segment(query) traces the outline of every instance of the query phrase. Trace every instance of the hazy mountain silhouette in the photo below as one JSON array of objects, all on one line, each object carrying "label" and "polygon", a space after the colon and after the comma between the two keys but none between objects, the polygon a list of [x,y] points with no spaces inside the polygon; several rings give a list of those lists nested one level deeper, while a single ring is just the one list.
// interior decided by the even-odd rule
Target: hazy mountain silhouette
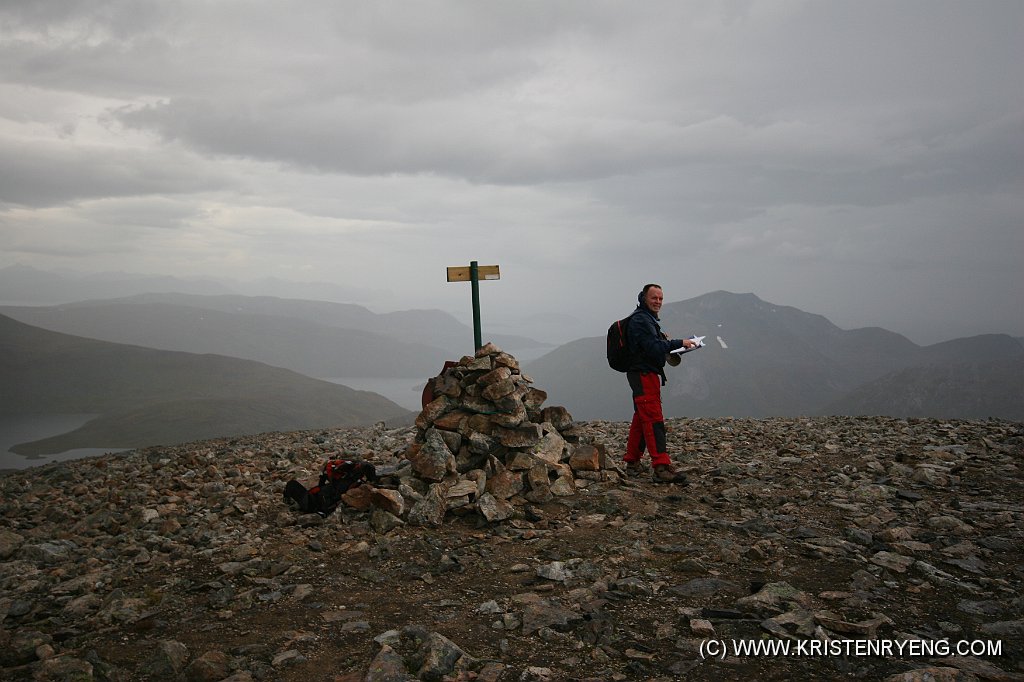
[{"label": "hazy mountain silhouette", "polygon": [[289,370],[237,358],[166,351],[83,338],[36,328],[0,314],[0,374],[4,388],[0,395],[0,413],[18,414],[98,413],[102,416],[70,434],[13,448],[23,454],[51,453],[79,447],[103,447],[116,448],[178,443],[205,438],[272,431],[363,425],[382,419],[409,420],[409,412],[378,394],[313,379]]},{"label": "hazy mountain silhouette", "polygon": [[233,290],[224,283],[208,279],[186,279],[170,276],[148,276],[120,273],[85,274],[50,272],[23,265],[12,265],[0,269],[0,292],[4,301],[35,305],[54,304],[94,298],[98,299],[118,297],[149,291],[175,291],[199,294],[214,294],[229,293]]},{"label": "hazy mountain silhouette", "polygon": [[84,300],[117,298],[152,292],[168,291],[204,295],[231,294],[256,296],[269,295],[302,299],[348,301],[366,299],[369,289],[326,282],[292,281],[269,276],[244,281],[225,278],[195,277],[183,277],[117,272],[84,273],[70,270],[58,271],[47,271],[19,264],[0,268],[0,291],[3,303],[25,305],[52,305]]},{"label": "hazy mountain silhouette", "polygon": [[[943,418],[977,419],[994,417],[1024,422],[1024,351],[1008,346],[1007,341],[1017,342],[1009,337],[989,335],[960,341],[962,355],[953,360],[913,366],[887,375],[863,385],[825,407],[822,413],[849,415],[925,416]],[[986,354],[974,355],[971,349],[987,342],[1008,350],[1006,354],[995,359],[984,359]]]},{"label": "hazy mountain silhouette", "polygon": [[[21,448],[25,452],[53,452],[74,447],[128,447],[255,432],[367,423],[410,414],[381,396],[300,376],[402,377],[435,375],[444,361],[472,352],[472,330],[441,310],[414,310],[378,315],[359,305],[271,297],[162,293],[41,307],[0,307],[27,325],[0,316],[0,368],[5,389],[0,396],[0,412],[27,414],[99,413],[103,415],[74,433]],[[706,335],[706,347],[685,356],[680,367],[668,367],[669,384],[663,388],[666,415],[748,417],[843,414],[980,418],[989,416],[1024,420],[1024,345],[1008,335],[986,335],[923,347],[882,328],[842,330],[822,316],[763,301],[755,295],[720,291],[663,306],[663,328],[672,335]],[[565,405],[577,419],[630,419],[632,407],[624,376],[606,367],[603,328],[523,365],[538,387],[548,392],[548,404]],[[523,337],[494,337],[489,339],[513,353],[518,343],[531,348],[544,345]]]},{"label": "hazy mountain silhouette", "polygon": [[[987,370],[967,370],[971,364],[981,367],[993,362],[1011,376],[1021,378],[1022,346],[1008,335],[990,335],[922,347],[899,335],[880,328],[841,330],[824,317],[764,301],[754,295],[718,291],[684,301],[664,305],[661,314],[663,330],[676,337],[692,334],[706,336],[706,347],[684,356],[680,367],[666,367],[669,383],[662,389],[666,415],[759,417],[839,413],[938,416],[936,399],[921,399],[928,366],[963,367],[945,375],[951,399],[941,408],[942,416],[979,416],[978,410],[992,410],[988,415],[1024,419],[1024,380],[1003,388]],[[606,367],[603,335],[571,342],[532,362],[524,368],[557,404],[567,405],[578,419],[629,419],[633,410],[624,375]],[[955,393],[980,396],[958,414]]]},{"label": "hazy mountain silhouette", "polygon": [[[254,360],[318,377],[429,377],[435,375],[446,361],[473,352],[473,331],[445,312],[434,310],[416,310],[376,314],[361,306],[328,302],[232,295],[199,295],[163,293],[147,294],[118,299],[85,301],[46,307],[0,307],[0,313],[38,327],[91,338],[163,349],[202,353],[215,353]],[[524,337],[497,336],[492,340],[506,348],[544,345]]]},{"label": "hazy mountain silhouette", "polygon": [[218,354],[248,359],[318,377],[391,377],[428,376],[443,364],[447,354],[439,348],[424,344],[419,346],[367,331],[334,327],[293,317],[231,312],[165,303],[92,302],[54,307],[0,308],[0,312],[34,326],[90,338],[166,350]]}]

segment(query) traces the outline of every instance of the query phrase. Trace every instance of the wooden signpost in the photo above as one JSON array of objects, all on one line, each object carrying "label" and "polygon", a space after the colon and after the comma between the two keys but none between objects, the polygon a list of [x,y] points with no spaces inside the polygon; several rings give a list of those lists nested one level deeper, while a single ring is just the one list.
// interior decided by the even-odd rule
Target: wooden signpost
[{"label": "wooden signpost", "polygon": [[479,288],[479,279],[496,280],[500,279],[499,265],[478,266],[477,261],[471,261],[470,266],[447,267],[447,282],[454,282],[470,281],[472,286],[472,297],[475,350],[482,347],[482,339],[480,319]]}]

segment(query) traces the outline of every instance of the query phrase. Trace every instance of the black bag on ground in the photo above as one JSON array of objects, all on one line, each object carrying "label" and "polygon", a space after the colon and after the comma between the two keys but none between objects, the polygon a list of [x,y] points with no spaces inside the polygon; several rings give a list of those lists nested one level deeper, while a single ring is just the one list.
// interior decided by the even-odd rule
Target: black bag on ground
[{"label": "black bag on ground", "polygon": [[298,480],[290,480],[285,486],[284,499],[286,503],[295,506],[300,512],[315,513],[325,516],[333,512],[340,502],[343,494],[349,489],[365,482],[375,482],[377,478],[374,466],[368,462],[348,460],[328,460],[324,465],[317,485],[307,490]]}]

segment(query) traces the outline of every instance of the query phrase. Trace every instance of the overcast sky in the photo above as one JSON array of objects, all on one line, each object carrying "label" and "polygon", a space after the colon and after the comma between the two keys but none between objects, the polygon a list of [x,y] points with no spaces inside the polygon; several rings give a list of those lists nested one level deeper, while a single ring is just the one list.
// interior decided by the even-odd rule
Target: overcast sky
[{"label": "overcast sky", "polygon": [[883,326],[924,344],[982,332],[1024,333],[1024,2],[893,0],[638,2],[337,1],[124,1],[4,0],[0,5],[0,266],[23,264],[40,268],[332,282],[374,311],[433,307],[469,315],[470,285],[445,282],[446,266],[498,263],[502,280],[480,284],[483,322],[535,313],[566,312],[581,320],[579,337],[601,335],[611,318],[628,312],[645,281],[661,282],[669,302],[723,289],[824,315],[843,328]]}]

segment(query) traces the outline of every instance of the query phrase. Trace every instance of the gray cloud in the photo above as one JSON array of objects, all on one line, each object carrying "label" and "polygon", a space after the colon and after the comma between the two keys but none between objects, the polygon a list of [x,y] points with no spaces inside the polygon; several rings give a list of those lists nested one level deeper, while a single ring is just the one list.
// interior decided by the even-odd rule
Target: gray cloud
[{"label": "gray cloud", "polygon": [[31,142],[0,139],[0,204],[46,207],[90,199],[147,195],[170,195],[191,194],[220,189],[228,181],[212,167],[198,164],[187,154],[181,152],[123,148],[100,145],[90,146],[65,145],[52,142]]},{"label": "gray cloud", "polygon": [[[1007,293],[1024,290],[1024,280],[1011,263],[1024,247],[1019,187],[1024,183],[1024,94],[1016,81],[1024,5],[1004,2],[660,2],[482,3],[448,0],[407,4],[339,2],[102,2],[83,4],[35,1],[4,2],[0,17],[0,264],[125,269],[143,271],[300,279],[377,293],[379,306],[462,308],[464,297],[435,274],[463,260],[502,262],[503,281],[487,287],[492,307],[506,317],[568,310],[597,324],[630,302],[639,283],[663,280],[672,299],[728,288],[818,312],[845,326],[876,324],[928,341],[956,318],[966,330],[1024,332],[1019,306]],[[372,288],[385,263],[392,276]]]}]

